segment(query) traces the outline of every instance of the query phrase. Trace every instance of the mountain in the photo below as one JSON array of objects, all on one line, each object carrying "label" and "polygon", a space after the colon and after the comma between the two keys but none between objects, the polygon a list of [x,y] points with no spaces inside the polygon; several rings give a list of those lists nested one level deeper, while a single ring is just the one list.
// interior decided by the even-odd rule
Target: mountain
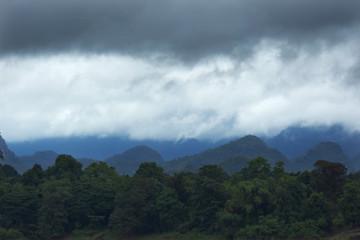
[{"label": "mountain", "polygon": [[184,157],[173,160],[165,163],[164,167],[168,172],[180,171],[189,165],[192,165],[198,168],[202,165],[209,164],[218,164],[226,160],[240,156],[244,157],[248,159],[252,159],[260,156],[265,158],[272,164],[278,161],[284,161],[286,169],[291,169],[291,164],[285,156],[281,153],[275,149],[270,148],[259,138],[255,136],[249,135],[244,137],[212,149],[207,150],[199,154]]},{"label": "mountain", "polygon": [[[34,155],[26,156],[22,156],[18,157],[20,161],[26,165],[26,171],[34,166],[34,164],[38,164],[43,168],[41,169],[45,170],[49,167],[54,165],[55,161],[58,156],[58,154],[52,151],[38,151],[33,154]],[[86,158],[78,158],[77,161],[83,164],[83,169],[90,165],[92,162],[96,162],[94,160]]]},{"label": "mountain", "polygon": [[5,141],[0,134],[0,150],[2,151],[4,158],[4,160],[0,160],[0,164],[4,165],[7,164],[15,168],[19,173],[23,173],[27,168],[27,166],[10,150],[9,149]]},{"label": "mountain", "polygon": [[354,157],[351,159],[352,164],[353,163],[355,170],[356,171],[360,171],[360,153],[358,154]]},{"label": "mountain", "polygon": [[297,170],[297,171],[314,170],[313,164],[318,160],[324,160],[334,162],[339,162],[343,164],[348,168],[348,172],[354,171],[354,166],[350,161],[348,156],[344,153],[340,145],[336,143],[332,142],[320,142],[313,147],[308,150],[306,155],[298,157],[294,159],[294,164]]},{"label": "mountain", "polygon": [[26,156],[20,156],[19,159],[26,165],[28,169],[32,168],[34,164],[39,164],[44,170],[51,166],[55,164],[55,161],[58,155],[58,154],[52,151],[38,151],[33,154],[34,155]]},{"label": "mountain", "polygon": [[76,160],[82,164],[82,168],[84,169],[86,168],[91,164],[95,162],[97,162],[97,161],[90,158],[76,158]]},{"label": "mountain", "polygon": [[207,149],[223,144],[226,140],[218,142],[204,141],[199,141],[195,139],[184,139],[177,141],[144,140],[133,140],[121,137],[106,137],[102,138],[98,137],[69,137],[65,138],[50,138],[30,141],[18,142],[13,142],[9,143],[9,147],[19,156],[30,155],[37,151],[51,150],[56,152],[69,154],[76,158],[88,158],[100,160],[106,159],[114,155],[140,145],[145,145],[159,152],[165,160],[171,160],[175,158],[187,155],[191,155],[199,153]]},{"label": "mountain", "polygon": [[242,169],[246,167],[247,167],[247,163],[249,160],[248,158],[241,156],[236,156],[238,157],[231,158],[223,161],[217,164],[220,167],[229,175],[231,176],[233,173],[238,172]]},{"label": "mountain", "polygon": [[360,132],[350,132],[346,130],[343,126],[339,125],[334,125],[329,127],[326,126],[310,127],[293,126],[286,129],[281,132],[276,136],[272,138],[265,138],[265,141],[269,146],[277,149],[291,159],[305,154],[307,150],[316,144],[320,142],[326,141],[335,142],[339,144],[347,155],[353,157],[359,153],[360,145]]},{"label": "mountain", "polygon": [[113,166],[118,173],[121,174],[133,175],[136,171],[141,163],[146,162],[154,162],[159,165],[163,165],[164,161],[161,155],[156,151],[146,146],[142,145],[130,149],[121,154],[116,155],[105,160],[104,160],[108,165]]}]

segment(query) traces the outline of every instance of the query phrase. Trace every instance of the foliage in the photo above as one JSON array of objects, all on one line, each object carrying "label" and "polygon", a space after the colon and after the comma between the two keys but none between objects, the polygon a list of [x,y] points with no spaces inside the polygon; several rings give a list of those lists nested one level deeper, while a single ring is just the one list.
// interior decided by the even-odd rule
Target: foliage
[{"label": "foliage", "polygon": [[332,201],[336,201],[338,197],[342,194],[344,184],[346,183],[346,174],[347,168],[341,163],[325,161],[326,160],[317,160],[314,165],[317,168],[311,172],[315,181],[317,187],[319,191],[323,192],[326,197]]},{"label": "foliage", "polygon": [[346,222],[351,224],[356,225],[360,224],[360,182],[350,182],[352,183],[348,183],[345,187],[343,196],[340,199],[340,208],[344,216]]},{"label": "foliage", "polygon": [[35,165],[21,176],[13,173],[9,169],[0,171],[0,239],[17,239],[23,236],[29,239],[54,239],[72,232],[84,239],[90,239],[100,237],[108,238],[112,235],[126,237],[130,235],[157,234],[169,234],[175,238],[203,239],[210,235],[228,239],[316,239],[322,237],[336,227],[348,227],[360,224],[360,183],[353,173],[350,180],[346,174],[346,168],[341,164],[318,160],[315,171],[298,173],[286,173],[283,162],[276,162],[272,167],[265,158],[257,157],[247,162],[247,166],[230,177],[217,165],[202,165],[197,173],[180,172],[172,176],[165,174],[163,169],[154,162],[143,162],[132,177],[119,175],[114,169],[103,162],[94,162],[82,171],[82,165],[69,155],[59,155],[55,164],[44,171],[40,165]]},{"label": "foliage", "polygon": [[61,235],[65,233],[69,230],[69,223],[68,219],[69,211],[69,205],[72,199],[70,181],[66,178],[64,179],[56,180],[52,179],[44,183],[42,187],[42,192],[43,198],[41,206],[39,210],[38,231],[39,236],[43,239],[50,239]]}]

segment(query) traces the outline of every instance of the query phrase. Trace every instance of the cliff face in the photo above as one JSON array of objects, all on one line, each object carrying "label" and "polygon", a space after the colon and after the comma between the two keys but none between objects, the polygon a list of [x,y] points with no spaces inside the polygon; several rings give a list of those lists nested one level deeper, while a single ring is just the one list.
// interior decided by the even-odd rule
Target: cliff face
[{"label": "cliff face", "polygon": [[0,164],[4,165],[7,164],[15,168],[19,173],[23,173],[27,168],[25,164],[17,157],[16,156],[7,146],[6,142],[5,141],[0,134],[0,150],[2,151],[3,155],[4,158],[0,160]]}]

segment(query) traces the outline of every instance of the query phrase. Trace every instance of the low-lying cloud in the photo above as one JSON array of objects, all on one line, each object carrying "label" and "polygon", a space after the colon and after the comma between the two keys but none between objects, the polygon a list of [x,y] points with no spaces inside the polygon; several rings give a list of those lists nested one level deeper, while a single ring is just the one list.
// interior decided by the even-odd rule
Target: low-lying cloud
[{"label": "low-lying cloud", "polygon": [[43,137],[97,135],[97,136],[118,135],[127,136],[134,139],[165,139],[194,138],[218,139],[251,134],[272,135],[293,124],[314,125],[341,123],[350,130],[360,130],[360,110],[359,83],[349,71],[357,67],[358,57],[353,54],[354,49],[359,50],[358,43],[360,39],[351,38],[330,48],[319,49],[312,53],[299,49],[291,60],[283,58],[284,42],[269,40],[263,41],[256,46],[256,51],[245,61],[240,61],[230,55],[218,55],[204,59],[193,65],[189,65],[174,57],[154,54],[146,58],[142,58],[118,54],[89,54],[69,53],[33,56],[11,56],[0,60],[1,97],[0,124],[3,135],[8,141],[18,141]]}]

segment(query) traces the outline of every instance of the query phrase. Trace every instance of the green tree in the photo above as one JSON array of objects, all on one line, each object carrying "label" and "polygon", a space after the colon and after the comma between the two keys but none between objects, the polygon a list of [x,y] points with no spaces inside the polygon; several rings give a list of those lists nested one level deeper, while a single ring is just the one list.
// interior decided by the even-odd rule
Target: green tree
[{"label": "green tree", "polygon": [[39,208],[39,201],[40,203],[38,192],[33,188],[29,187],[25,188],[21,184],[17,183],[6,190],[0,198],[0,210],[1,216],[0,225],[4,227],[11,228],[16,228],[20,230],[23,234],[29,237],[34,237],[36,232],[37,212]]},{"label": "green tree", "polygon": [[220,183],[224,182],[228,177],[228,175],[224,172],[222,168],[221,168],[216,165],[204,165],[200,168],[199,175],[203,177],[207,177],[216,181]]},{"label": "green tree", "polygon": [[49,179],[52,175],[53,176],[57,179],[67,178],[71,181],[73,181],[77,180],[81,177],[82,173],[82,164],[72,157],[72,156],[64,154],[60,154],[57,158],[55,162],[55,165],[48,168],[45,172],[45,176]]},{"label": "green tree", "polygon": [[35,164],[32,168],[25,172],[22,176],[22,181],[23,185],[36,186],[37,186],[42,182],[44,175],[44,173],[41,166],[39,164]]},{"label": "green tree", "polygon": [[110,214],[113,211],[116,192],[116,187],[120,181],[120,176],[115,171],[113,167],[109,167],[105,162],[101,162],[97,163],[93,163],[86,168],[79,181],[75,183],[71,191],[74,200],[71,203],[71,209],[69,218],[72,225],[81,227],[88,226],[93,229],[106,226],[108,222]]},{"label": "green tree", "polygon": [[190,220],[189,229],[197,228],[201,231],[211,233],[215,232],[216,226],[218,222],[218,215],[221,209],[223,208],[226,201],[226,194],[221,184],[213,179],[206,177],[198,177],[191,196],[189,200],[190,210]]},{"label": "green tree", "polygon": [[261,157],[260,157],[253,159],[248,162],[247,173],[247,178],[250,179],[258,178],[263,179],[270,177],[271,167],[267,160]]},{"label": "green tree", "polygon": [[344,217],[346,222],[353,225],[357,225],[360,224],[360,183],[358,182],[353,182],[345,184],[344,193],[342,197],[341,197],[339,201],[339,205]]},{"label": "green tree", "polygon": [[43,197],[41,205],[39,212],[38,231],[39,235],[42,239],[51,239],[59,236],[69,231],[70,231],[68,223],[69,205],[72,200],[71,189],[71,184],[69,179],[61,179],[59,180],[49,180],[45,182],[42,186],[42,193]]},{"label": "green tree", "polygon": [[313,192],[305,202],[304,214],[304,218],[307,220],[314,220],[319,229],[324,230],[322,231],[327,231],[331,225],[332,224],[330,216],[330,210],[326,202],[324,197],[322,193]]},{"label": "green tree", "polygon": [[338,197],[342,194],[344,186],[346,182],[346,174],[347,168],[341,163],[325,161],[326,160],[319,160],[314,164],[315,168],[312,172],[313,178],[318,190],[324,193],[325,197],[333,201],[336,201]]},{"label": "green tree", "polygon": [[151,233],[160,230],[159,221],[159,216],[156,201],[162,190],[163,186],[157,179],[153,178],[134,177],[124,182],[117,193],[115,201],[115,209],[110,217],[110,224],[113,229],[118,229],[123,234],[127,235]]},{"label": "green tree", "polygon": [[225,210],[231,213],[237,214],[241,217],[242,221],[242,225],[248,224],[252,225],[257,223],[260,216],[264,216],[269,214],[273,212],[275,207],[275,199],[272,192],[274,191],[272,185],[272,181],[257,178],[251,181],[243,181],[239,182],[232,186],[227,190],[230,197],[226,204]]},{"label": "green tree", "polygon": [[275,179],[279,179],[281,177],[285,175],[285,173],[284,162],[276,162],[274,167],[273,168],[272,174]]},{"label": "green tree", "polygon": [[147,178],[153,178],[157,179],[160,183],[164,183],[165,181],[166,176],[162,167],[157,166],[155,162],[143,162],[145,163],[141,163],[139,167],[134,176],[134,177]]},{"label": "green tree", "polygon": [[155,200],[156,207],[159,217],[159,224],[161,232],[173,231],[183,222],[185,217],[184,210],[185,207],[183,203],[179,201],[177,194],[175,190],[168,187],[164,187],[159,196]]},{"label": "green tree", "polygon": [[275,207],[274,214],[278,217],[280,221],[284,221],[288,225],[294,222],[298,221],[302,219],[305,201],[307,198],[307,186],[299,181],[296,176],[286,176],[278,179],[274,188]]},{"label": "green tree", "polygon": [[4,172],[5,177],[18,177],[19,175],[15,168],[7,164],[3,165],[0,164],[0,166],[2,170],[3,174]]}]

